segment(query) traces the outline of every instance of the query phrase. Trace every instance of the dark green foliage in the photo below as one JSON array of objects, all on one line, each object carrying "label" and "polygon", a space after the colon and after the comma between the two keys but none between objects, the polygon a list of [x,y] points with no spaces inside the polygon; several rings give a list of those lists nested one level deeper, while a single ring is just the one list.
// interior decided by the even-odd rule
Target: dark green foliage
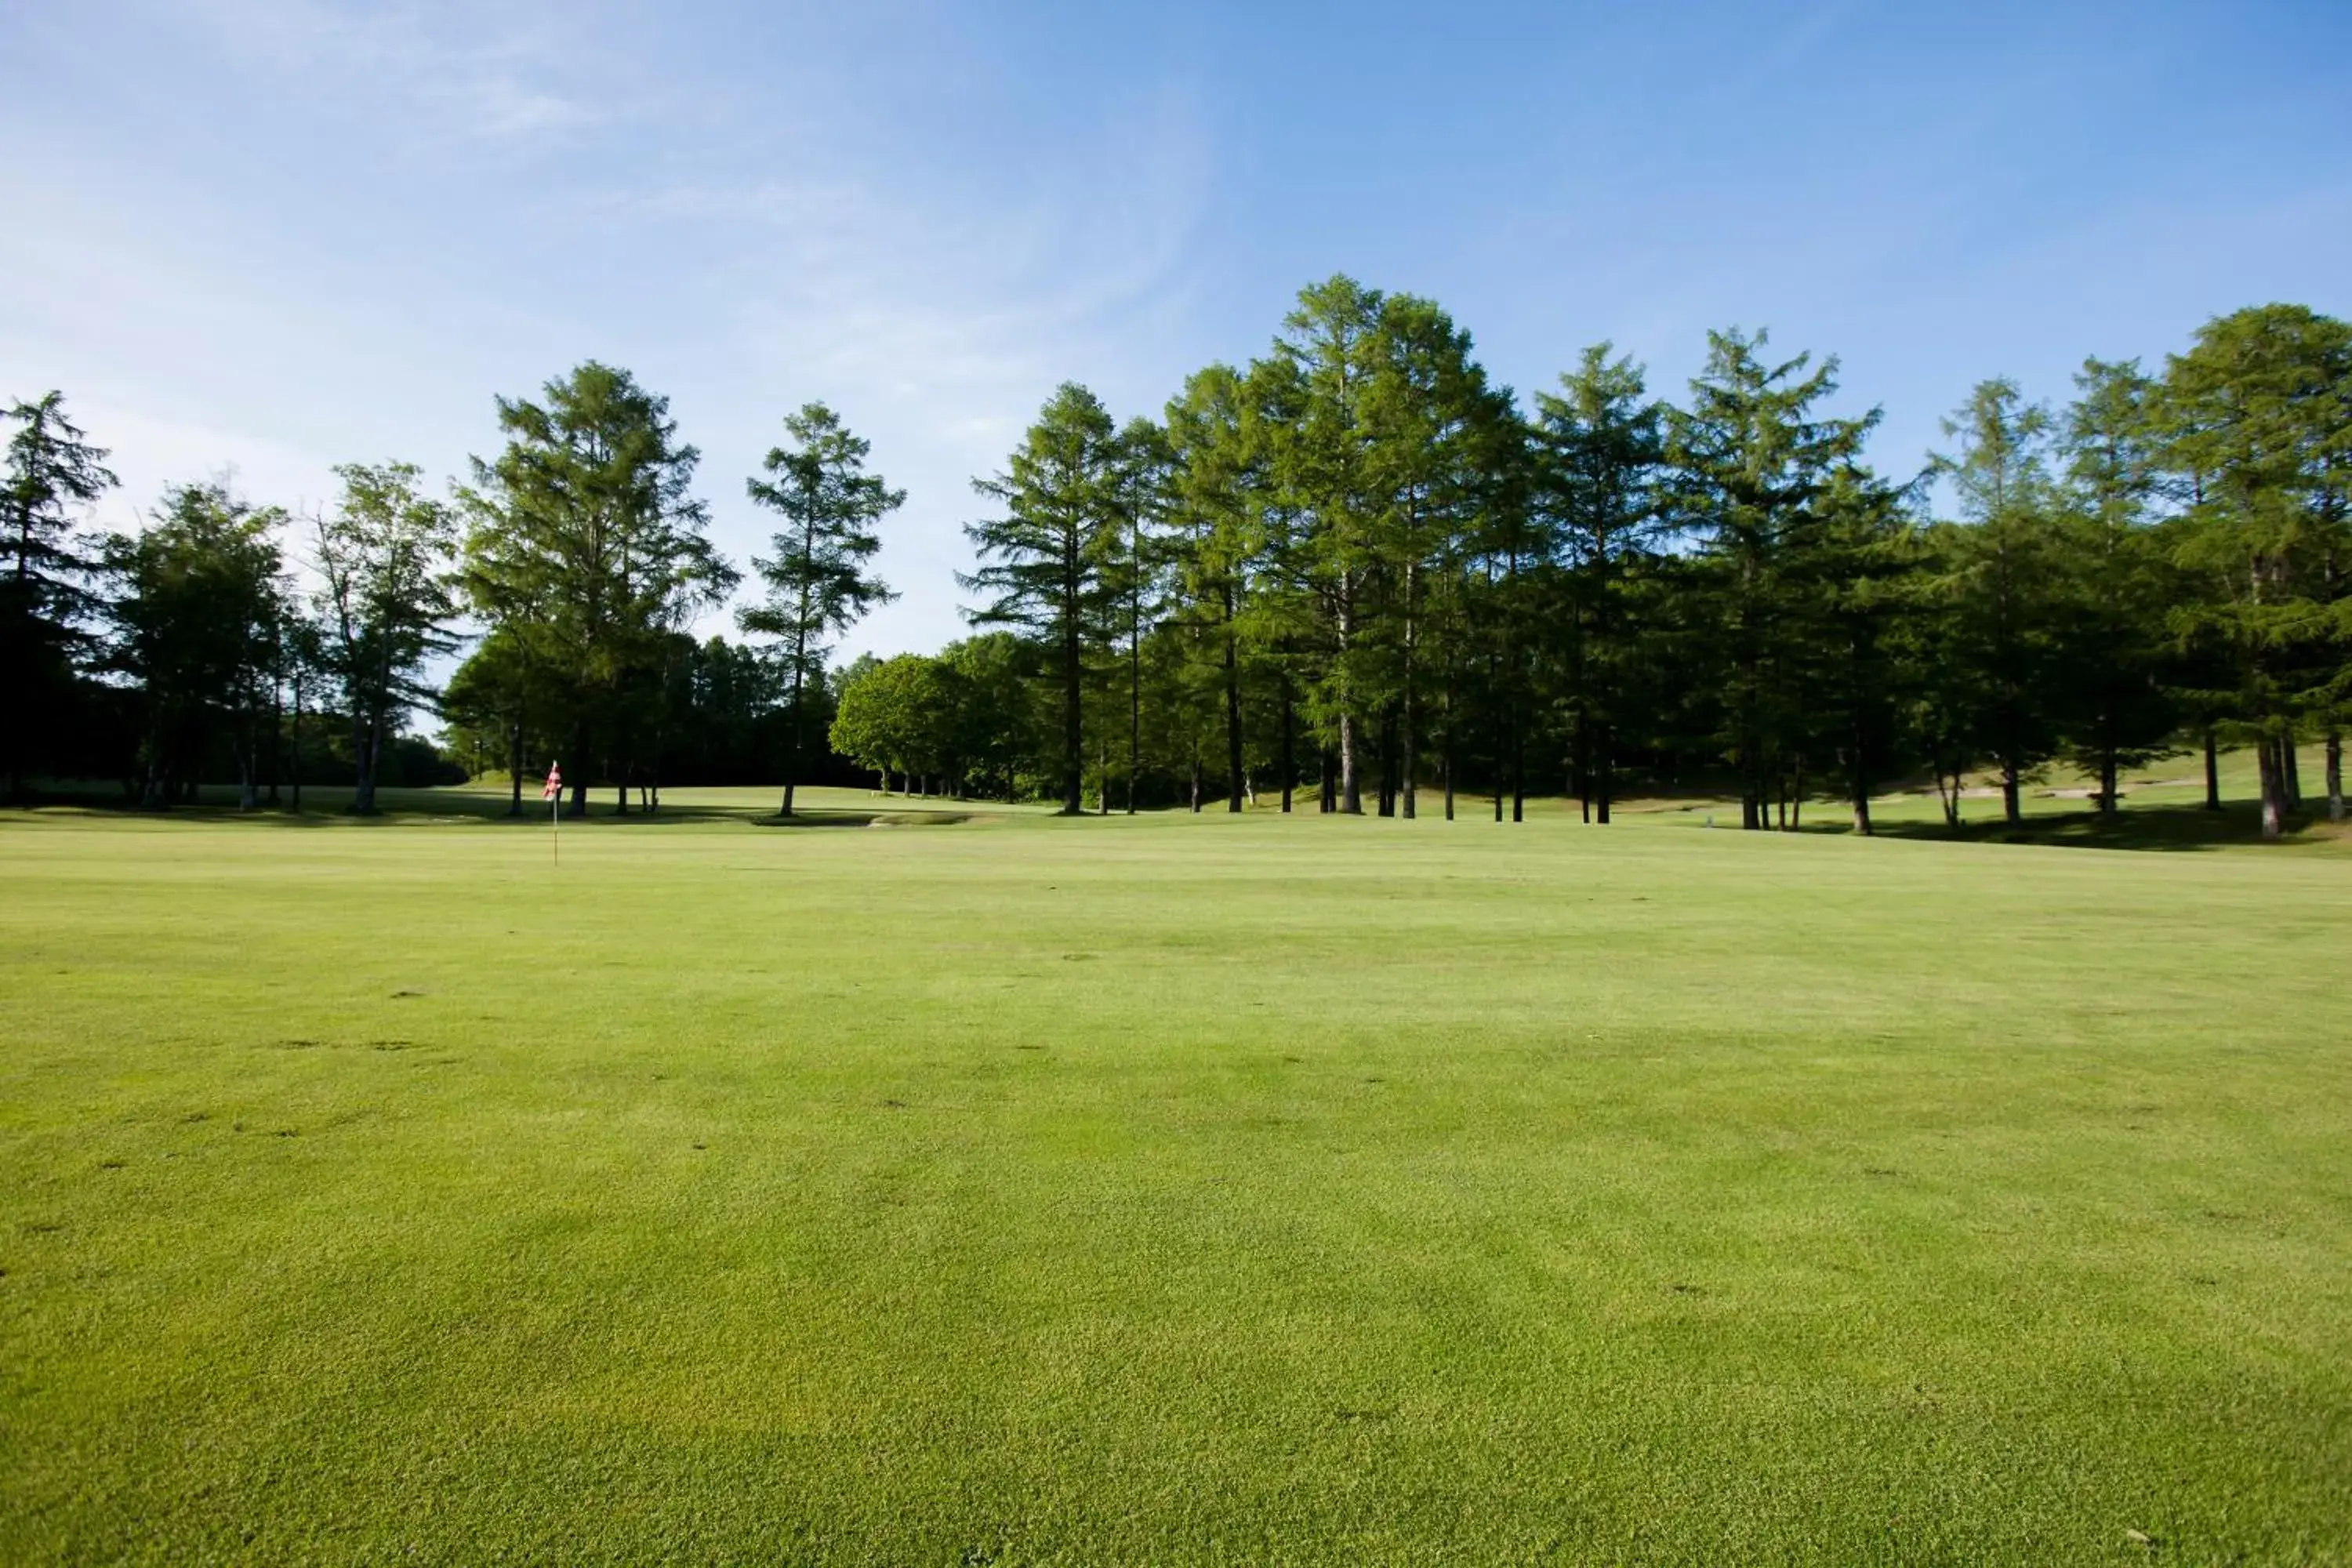
[{"label": "dark green foliage", "polygon": [[70,725],[79,695],[73,663],[85,649],[86,624],[93,608],[87,584],[93,563],[75,537],[76,515],[118,482],[104,464],[109,453],[91,444],[64,413],[62,394],[53,391],[36,400],[14,403],[4,416],[17,426],[7,441],[5,475],[0,477],[0,543],[7,554],[7,570],[0,584],[0,766],[5,767],[8,799],[23,798],[27,770],[59,760],[55,743]]},{"label": "dark green foliage", "polygon": [[966,531],[982,563],[973,574],[958,579],[967,588],[987,595],[987,602],[971,616],[975,625],[1018,626],[1051,648],[1060,700],[1059,765],[1063,809],[1072,816],[1083,810],[1084,711],[1088,663],[1106,647],[1115,584],[1110,573],[1125,546],[1117,494],[1121,447],[1112,417],[1092,393],[1076,384],[1064,384],[1045,406],[1001,475],[973,481],[976,493],[1000,506],[1003,515],[967,524]]},{"label": "dark green foliage", "polygon": [[107,667],[133,684],[138,694],[140,798],[150,808],[165,808],[195,784],[213,752],[225,748],[233,761],[245,807],[257,805],[265,721],[272,710],[279,635],[288,609],[277,531],[285,520],[275,509],[257,509],[217,482],[180,486],[168,493],[142,532],[107,539],[101,563],[109,583]]},{"label": "dark green foliage", "polygon": [[774,479],[747,480],[750,497],[782,516],[785,525],[772,539],[773,557],[753,561],[768,590],[764,601],[738,614],[743,630],[779,639],[790,687],[791,722],[786,732],[781,816],[792,816],[795,779],[809,728],[803,700],[809,683],[822,673],[827,638],[895,596],[867,567],[882,543],[874,528],[905,501],[905,491],[890,489],[879,476],[863,472],[870,444],[850,433],[827,405],[813,402],[784,419],[792,447],[772,448],[762,465]]},{"label": "dark green foliage", "polygon": [[738,577],[705,538],[706,507],[689,493],[698,452],[678,442],[666,399],[643,390],[626,372],[591,362],[543,388],[544,402],[499,399],[499,420],[509,444],[495,460],[476,459],[465,500],[472,516],[461,579],[476,613],[493,633],[504,630],[541,704],[541,724],[564,736],[573,816],[584,814],[591,780],[600,775],[617,785],[623,812],[631,784],[657,784],[664,705],[677,668],[678,635],[698,611],[723,602]]}]

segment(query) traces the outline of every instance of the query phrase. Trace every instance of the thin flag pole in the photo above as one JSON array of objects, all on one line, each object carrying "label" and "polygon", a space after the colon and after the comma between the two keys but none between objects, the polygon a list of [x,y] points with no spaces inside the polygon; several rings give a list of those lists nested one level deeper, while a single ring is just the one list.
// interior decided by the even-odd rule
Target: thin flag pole
[{"label": "thin flag pole", "polygon": [[560,762],[551,760],[550,772],[543,787],[543,797],[549,802],[551,808],[551,847],[554,865],[560,867],[560,823],[562,785]]}]

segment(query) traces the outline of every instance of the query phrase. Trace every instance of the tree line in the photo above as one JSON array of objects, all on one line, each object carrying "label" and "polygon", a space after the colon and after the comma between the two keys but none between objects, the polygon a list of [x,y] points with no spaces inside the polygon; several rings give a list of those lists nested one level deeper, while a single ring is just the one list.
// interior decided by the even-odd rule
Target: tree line
[{"label": "tree line", "polygon": [[[59,716],[79,712],[158,805],[201,769],[227,765],[252,799],[289,734],[347,767],[364,811],[409,710],[437,711],[456,751],[520,778],[545,754],[564,756],[580,813],[593,781],[655,810],[662,778],[710,777],[796,781],[854,763],[908,789],[1044,796],[1070,813],[1311,795],[1319,811],[1415,816],[1472,798],[1517,821],[1529,792],[1566,791],[1599,823],[1629,794],[1708,786],[1737,794],[1745,827],[1798,827],[1808,803],[1834,802],[1867,834],[1872,796],[1894,782],[1931,779],[1955,826],[1967,778],[1990,769],[2012,823],[2024,789],[2057,763],[2086,773],[2098,810],[2116,810],[2125,773],[2167,754],[2201,752],[2213,807],[2222,747],[2254,751],[2266,836],[2305,805],[2297,742],[2324,742],[2327,812],[2342,817],[2341,737],[2352,690],[2352,327],[2299,306],[2267,305],[2213,319],[2159,366],[2087,359],[2059,407],[1989,379],[1944,423],[1945,447],[1917,473],[1883,474],[1864,458],[1878,413],[1836,414],[1837,361],[1775,353],[1767,333],[1717,332],[1681,403],[1653,395],[1641,367],[1603,342],[1527,402],[1486,375],[1466,334],[1435,302],[1336,278],[1304,290],[1262,357],[1192,374],[1156,418],[1118,419],[1083,385],[1057,388],[998,472],[976,479],[970,637],[935,654],[831,664],[838,635],[890,595],[871,563],[902,494],[866,469],[869,448],[820,403],[795,413],[747,491],[777,522],[737,644],[690,634],[742,581],[708,541],[696,464],[658,395],[594,363],[497,409],[504,447],[439,500],[408,465],[346,466],[335,507],[299,521],[205,484],[170,490],[138,535],[85,541],[73,521],[113,479],[55,395],[12,409],[9,774],[70,760]],[[464,631],[465,659],[439,691],[422,678]],[[284,541],[300,535],[313,586],[291,593]]]}]

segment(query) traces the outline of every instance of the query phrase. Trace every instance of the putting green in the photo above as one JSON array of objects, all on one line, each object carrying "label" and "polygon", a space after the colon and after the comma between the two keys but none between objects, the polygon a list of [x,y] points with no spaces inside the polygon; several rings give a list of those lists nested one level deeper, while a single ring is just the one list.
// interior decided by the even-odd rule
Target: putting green
[{"label": "putting green", "polygon": [[992,809],[956,825],[772,829],[728,818],[765,794],[673,797],[680,820],[567,826],[558,869],[543,823],[311,824],[9,813],[0,826],[0,1558],[14,1561],[1641,1562],[2343,1562],[2352,1551],[2352,858],[2345,843],[2168,854],[1617,827],[1204,816],[1067,823]]}]

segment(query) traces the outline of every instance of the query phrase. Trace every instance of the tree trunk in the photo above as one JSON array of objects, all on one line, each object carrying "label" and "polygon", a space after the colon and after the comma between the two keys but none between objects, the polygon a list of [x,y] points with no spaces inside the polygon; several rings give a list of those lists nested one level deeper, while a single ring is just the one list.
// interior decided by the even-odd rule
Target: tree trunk
[{"label": "tree trunk", "polygon": [[1454,694],[1453,679],[1450,674],[1444,696],[1443,735],[1439,761],[1444,795],[1444,817],[1448,823],[1455,819],[1455,790],[1453,762],[1454,726]]},{"label": "tree trunk", "polygon": [[1287,815],[1292,813],[1295,773],[1295,717],[1294,705],[1286,674],[1283,687],[1281,722],[1281,814]]},{"label": "tree trunk", "polygon": [[508,816],[512,818],[523,816],[524,731],[521,719],[518,716],[509,721],[509,738],[510,803]]},{"label": "tree trunk", "polygon": [[1243,811],[1245,784],[1237,640],[1233,628],[1234,614],[1231,584],[1225,586],[1225,629],[1223,657],[1225,682],[1226,754],[1228,775],[1228,810],[1234,814]]},{"label": "tree trunk", "polygon": [[2217,736],[2214,730],[2209,727],[2203,735],[2203,758],[2205,786],[2204,810],[2218,812],[2222,809],[2219,781]]},{"label": "tree trunk", "polygon": [[362,702],[354,701],[351,721],[354,772],[354,791],[351,810],[355,815],[372,815],[374,810],[374,792],[369,766],[372,749],[368,743],[370,725]]},{"label": "tree trunk", "polygon": [[1852,784],[1853,827],[1857,836],[1873,836],[1870,808],[1871,784],[1863,726],[1857,721],[1853,736],[1854,752],[1851,766]]},{"label": "tree trunk", "polygon": [[2279,747],[2283,792],[2286,805],[2291,810],[2300,810],[2304,803],[2300,783],[2298,748],[2295,736],[2291,731],[2279,739]]},{"label": "tree trunk", "polygon": [[2262,836],[2264,840],[2276,840],[2283,836],[2285,811],[2284,783],[2274,741],[2267,736],[2256,748],[2261,786]]},{"label": "tree trunk", "polygon": [[1611,824],[1613,798],[1613,731],[1605,720],[1596,727],[1593,771],[1595,775],[1592,786],[1598,824],[1604,826]]},{"label": "tree trunk", "polygon": [[292,682],[293,719],[290,749],[290,810],[299,815],[302,809],[302,747],[303,686],[299,672]]},{"label": "tree trunk", "polygon": [[2098,808],[2100,816],[2113,817],[2118,809],[2119,768],[2116,748],[2111,743],[2102,748],[2100,794]]},{"label": "tree trunk", "polygon": [[2326,784],[2328,804],[2328,817],[2331,822],[2340,823],[2347,817],[2342,779],[2342,737],[2339,730],[2331,729],[2326,736]]},{"label": "tree trunk", "polygon": [[[1349,815],[1362,815],[1355,732],[1354,693],[1344,678],[1341,684],[1339,722],[1340,787],[1340,812]],[[1344,661],[1349,650],[1353,630],[1353,586],[1343,577],[1339,622],[1339,657]]]},{"label": "tree trunk", "polygon": [[283,685],[273,674],[267,771],[267,803],[274,808],[280,804],[280,777],[282,758]]},{"label": "tree trunk", "polygon": [[[796,771],[803,741],[805,647],[805,630],[796,638],[792,698],[792,721],[787,730],[786,742],[787,748],[780,816],[789,818],[793,816]],[[801,619],[804,626],[805,613]]]},{"label": "tree trunk", "polygon": [[1520,730],[1519,717],[1515,703],[1511,731],[1511,774],[1512,793],[1511,821],[1516,824],[1524,821],[1525,784],[1525,750]]},{"label": "tree trunk", "polygon": [[1064,728],[1065,779],[1063,815],[1073,816],[1083,815],[1083,738],[1081,650],[1075,621],[1076,611],[1074,605],[1069,612],[1073,619],[1064,637]]},{"label": "tree trunk", "polygon": [[1339,716],[1339,757],[1340,802],[1339,809],[1345,815],[1361,815],[1362,808],[1357,764],[1355,726],[1353,715],[1343,710]]},{"label": "tree trunk", "polygon": [[2021,826],[2021,781],[2020,770],[2012,759],[2004,759],[2002,765],[2002,795],[2005,823],[2011,826]]}]

